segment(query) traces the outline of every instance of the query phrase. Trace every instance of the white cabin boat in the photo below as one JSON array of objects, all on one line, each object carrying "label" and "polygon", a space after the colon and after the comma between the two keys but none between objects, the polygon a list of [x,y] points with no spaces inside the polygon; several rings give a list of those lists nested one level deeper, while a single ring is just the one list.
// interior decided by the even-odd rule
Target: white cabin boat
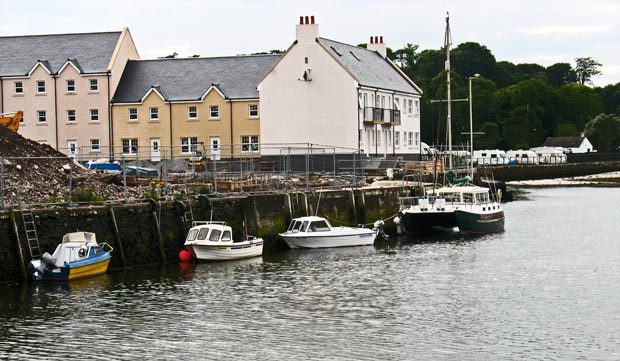
[{"label": "white cabin boat", "polygon": [[185,246],[197,260],[221,261],[257,257],[262,255],[263,247],[263,239],[249,236],[240,241],[233,240],[232,229],[226,222],[207,221],[195,221],[186,238]]},{"label": "white cabin boat", "polygon": [[378,227],[372,229],[361,227],[333,227],[326,218],[314,216],[308,216],[293,219],[290,224],[286,232],[279,234],[290,248],[323,248],[372,245],[379,231]]}]

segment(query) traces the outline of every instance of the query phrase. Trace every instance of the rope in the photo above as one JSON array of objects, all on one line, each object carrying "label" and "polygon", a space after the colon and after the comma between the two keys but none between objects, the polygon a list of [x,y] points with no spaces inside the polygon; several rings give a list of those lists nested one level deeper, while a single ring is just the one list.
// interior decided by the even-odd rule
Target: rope
[{"label": "rope", "polygon": [[[335,223],[345,225],[347,224],[341,221],[327,216],[322,216],[325,218]],[[395,213],[395,214],[381,221],[385,222],[389,220],[392,219],[398,215],[398,213]],[[374,225],[374,221],[370,223],[363,224],[361,225],[368,226]]]}]

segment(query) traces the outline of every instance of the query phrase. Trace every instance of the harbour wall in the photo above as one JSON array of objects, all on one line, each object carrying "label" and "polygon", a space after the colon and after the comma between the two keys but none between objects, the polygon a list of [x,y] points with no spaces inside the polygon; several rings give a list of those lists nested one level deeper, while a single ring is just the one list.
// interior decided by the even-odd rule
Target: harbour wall
[{"label": "harbour wall", "polygon": [[572,163],[557,164],[531,165],[495,166],[479,166],[477,169],[477,177],[491,177],[499,181],[506,181],[533,180],[548,179],[580,176],[618,171],[620,171],[620,162],[615,161],[611,162]]},{"label": "harbour wall", "polygon": [[[285,230],[292,218],[316,214],[328,218],[334,226],[363,224],[370,228],[375,220],[385,220],[395,215],[398,210],[398,197],[407,195],[408,187],[387,187],[381,188],[307,192],[297,192],[217,198],[200,196],[187,201],[149,202],[95,206],[81,206],[32,210],[38,240],[41,252],[53,253],[65,233],[80,231],[95,232],[98,243],[105,242],[114,248],[110,270],[144,266],[178,261],[178,253],[182,248],[189,226],[185,219],[226,221],[233,229],[233,238],[241,237],[246,228],[248,234],[265,238],[264,253],[287,247],[277,235]],[[0,211],[0,284],[26,281],[25,268],[31,257],[21,212],[17,209]],[[395,224],[390,221],[385,224],[386,233],[395,233]]]}]

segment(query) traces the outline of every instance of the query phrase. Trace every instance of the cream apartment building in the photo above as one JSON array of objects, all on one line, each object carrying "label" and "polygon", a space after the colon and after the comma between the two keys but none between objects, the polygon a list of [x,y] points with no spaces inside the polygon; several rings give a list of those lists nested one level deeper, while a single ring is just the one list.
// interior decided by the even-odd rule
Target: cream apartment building
[{"label": "cream apartment building", "polygon": [[111,97],[116,89],[128,59],[140,59],[128,27],[119,32],[64,34],[0,37],[0,113],[22,110],[25,115],[18,131],[22,136],[49,145],[62,152],[82,160],[109,156],[112,134],[109,106]]},{"label": "cream apartment building", "polygon": [[259,156],[260,128],[259,96],[256,86],[258,81],[277,60],[279,55],[257,55],[208,58],[188,58],[129,61],[112,100],[113,141],[115,158],[158,160],[172,158],[188,158],[198,150],[211,159],[224,159]]}]

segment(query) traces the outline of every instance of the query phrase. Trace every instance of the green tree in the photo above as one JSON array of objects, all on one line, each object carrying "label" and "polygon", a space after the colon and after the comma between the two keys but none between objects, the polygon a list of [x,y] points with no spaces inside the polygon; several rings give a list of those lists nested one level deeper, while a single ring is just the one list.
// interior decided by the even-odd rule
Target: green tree
[{"label": "green tree", "polygon": [[406,69],[412,70],[416,63],[418,59],[418,55],[417,51],[419,46],[409,43],[407,43],[404,47],[393,52],[390,59],[400,66],[401,68]]},{"label": "green tree", "polygon": [[474,135],[474,149],[497,149],[500,141],[500,128],[498,124],[493,122],[487,122],[481,125],[480,131],[483,135]]},{"label": "green tree", "polygon": [[559,123],[568,124],[573,124],[577,130],[582,131],[586,123],[604,110],[602,100],[599,95],[595,93],[593,89],[576,83],[571,83],[560,87],[557,91],[559,99],[559,112],[560,116]]},{"label": "green tree", "polygon": [[600,114],[585,125],[585,135],[598,150],[603,151],[613,150],[616,147],[620,146],[620,116],[609,114]]},{"label": "green tree", "polygon": [[175,58],[179,55],[176,51],[171,54],[165,56],[159,57],[157,58],[161,59],[164,59]]},{"label": "green tree", "polygon": [[572,82],[576,82],[577,77],[575,72],[572,67],[569,63],[556,63],[546,68],[546,76],[550,85],[556,87],[558,87]]},{"label": "green tree", "polygon": [[601,74],[601,71],[598,69],[603,65],[590,57],[586,57],[584,58],[576,58],[575,60],[576,64],[575,71],[578,77],[578,80],[581,85],[591,84],[592,83],[591,79],[593,76]]},{"label": "green tree", "polygon": [[602,98],[605,113],[610,114],[614,113],[620,116],[620,83],[617,83],[613,85],[608,85],[602,88],[595,88],[594,91]]}]

